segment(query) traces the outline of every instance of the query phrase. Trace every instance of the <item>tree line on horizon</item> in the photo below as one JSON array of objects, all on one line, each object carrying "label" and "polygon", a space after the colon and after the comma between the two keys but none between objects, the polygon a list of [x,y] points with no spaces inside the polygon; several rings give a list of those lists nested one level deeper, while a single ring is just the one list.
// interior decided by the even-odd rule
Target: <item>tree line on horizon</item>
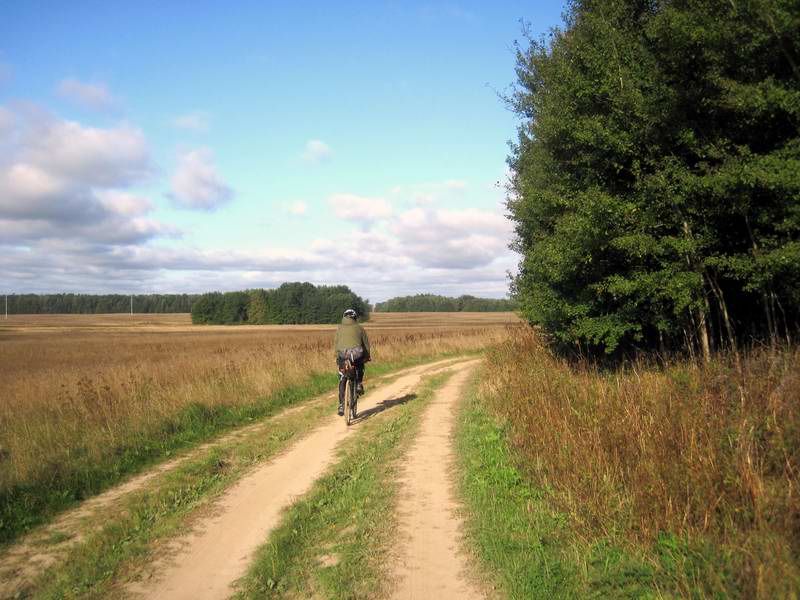
[{"label": "tree line on horizon", "polygon": [[480,298],[469,295],[463,295],[459,297],[449,297],[431,294],[418,294],[409,296],[395,297],[382,302],[375,303],[374,312],[504,312],[517,310],[518,306],[517,301],[506,299]]},{"label": "tree line on horizon", "polygon": [[[133,313],[188,313],[199,294],[133,294],[87,294],[57,293],[55,294],[8,294],[8,314],[102,314],[127,313],[131,311],[131,297],[133,300]],[[1,305],[0,309],[4,310],[6,305]]]},{"label": "tree line on horizon", "polygon": [[318,324],[339,323],[346,308],[353,308],[364,321],[369,318],[370,304],[344,285],[332,286],[316,286],[310,283],[291,282],[283,284],[275,289],[254,289],[230,292],[213,292],[200,295],[192,306],[191,315],[193,324]]},{"label": "tree line on horizon", "polygon": [[800,4],[797,0],[680,2],[605,0],[575,0],[569,4],[564,28],[517,46],[517,86],[507,99],[521,121],[509,160],[512,173],[507,204],[517,232],[513,246],[523,257],[511,288],[527,321],[542,326],[561,347],[603,354],[629,349],[681,350],[708,359],[716,349],[734,349],[753,342],[788,343],[797,333],[800,314]]}]

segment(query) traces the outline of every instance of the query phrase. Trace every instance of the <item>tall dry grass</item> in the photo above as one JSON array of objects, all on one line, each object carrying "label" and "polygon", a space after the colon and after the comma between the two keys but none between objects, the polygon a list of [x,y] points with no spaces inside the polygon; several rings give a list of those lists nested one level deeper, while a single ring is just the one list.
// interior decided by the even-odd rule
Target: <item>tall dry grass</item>
[{"label": "tall dry grass", "polygon": [[[689,595],[735,595],[754,598],[795,597],[800,578],[800,351],[753,351],[744,359],[741,378],[730,361],[721,356],[707,366],[677,360],[661,367],[640,363],[612,372],[567,363],[551,354],[535,333],[525,327],[489,354],[489,366],[481,394],[495,411],[505,418],[510,436],[534,481],[548,491],[584,539],[615,538],[649,554],[656,565],[673,570],[680,588]],[[664,566],[664,553],[671,555],[668,567]]]},{"label": "tall dry grass", "polygon": [[[38,495],[50,491],[78,497],[103,483],[87,482],[85,491],[75,479],[104,463],[113,476],[116,462],[124,472],[124,462],[134,460],[128,455],[177,433],[180,420],[196,413],[207,421],[219,408],[245,409],[286,386],[298,385],[321,373],[333,373],[332,331],[309,328],[185,328],[155,331],[143,326],[120,331],[106,327],[29,328],[27,322],[23,328],[0,331],[0,500],[17,503],[0,516],[0,529],[19,529],[18,524],[1,521],[28,518],[19,508],[27,502],[20,494],[27,494],[32,504]],[[506,328],[499,322],[483,326],[457,321],[426,328],[424,323],[402,329],[395,320],[385,329],[373,328],[374,364],[405,361],[413,358],[477,350],[502,338]]]}]

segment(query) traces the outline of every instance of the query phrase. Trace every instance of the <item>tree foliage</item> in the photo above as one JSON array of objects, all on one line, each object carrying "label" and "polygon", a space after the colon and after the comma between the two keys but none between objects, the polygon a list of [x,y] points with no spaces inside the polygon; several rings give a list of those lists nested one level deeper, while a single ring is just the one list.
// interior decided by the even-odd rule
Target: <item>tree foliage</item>
[{"label": "tree foliage", "polygon": [[715,347],[732,346],[751,336],[773,340],[796,331],[800,309],[800,2],[796,0],[744,0],[678,1],[576,0],[569,5],[565,29],[554,31],[549,40],[531,40],[517,51],[518,84],[510,100],[522,123],[509,160],[513,173],[508,205],[517,230],[514,245],[523,257],[512,286],[527,320],[544,326],[561,343],[611,352],[624,347],[684,347],[707,356]]},{"label": "tree foliage", "polygon": [[417,295],[392,298],[383,302],[376,303],[375,312],[496,312],[513,311],[517,309],[516,301],[505,299],[479,298],[468,295],[463,295],[457,298],[428,294],[417,294]]},{"label": "tree foliage", "polygon": [[[131,296],[118,294],[93,295],[89,294],[9,294],[8,299],[9,314],[93,314],[126,313],[131,310]],[[187,294],[150,294],[146,295],[133,295],[133,313],[187,313],[191,311],[192,305],[199,295]],[[5,309],[3,304],[0,309]]]},{"label": "tree foliage", "polygon": [[297,324],[338,323],[346,309],[353,308],[362,319],[368,319],[370,310],[368,302],[359,297],[346,286],[315,286],[310,283],[286,283],[275,289],[254,289],[241,292],[216,292],[204,294],[199,297],[192,308],[192,322],[196,324]]}]

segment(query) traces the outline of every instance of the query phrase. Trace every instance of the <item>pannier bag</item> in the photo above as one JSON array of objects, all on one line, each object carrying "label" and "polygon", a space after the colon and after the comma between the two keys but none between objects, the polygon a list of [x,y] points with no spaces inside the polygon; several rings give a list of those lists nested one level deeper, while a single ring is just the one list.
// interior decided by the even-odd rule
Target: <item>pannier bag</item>
[{"label": "pannier bag", "polygon": [[361,360],[364,356],[364,351],[363,347],[359,346],[358,347],[350,348],[344,352],[346,360],[347,359],[354,364]]},{"label": "pannier bag", "polygon": [[359,347],[350,348],[344,351],[339,352],[338,361],[340,370],[345,373],[349,372],[353,368],[355,368],[357,364],[364,356],[364,348],[359,346]]}]

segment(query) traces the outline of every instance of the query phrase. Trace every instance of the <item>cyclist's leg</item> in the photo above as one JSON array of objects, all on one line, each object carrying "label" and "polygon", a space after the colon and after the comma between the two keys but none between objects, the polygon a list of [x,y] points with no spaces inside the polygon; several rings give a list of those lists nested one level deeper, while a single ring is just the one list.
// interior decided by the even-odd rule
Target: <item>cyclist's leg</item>
[{"label": "cyclist's leg", "polygon": [[365,372],[365,364],[362,360],[357,365],[357,387],[359,395],[364,393],[363,380]]},{"label": "cyclist's leg", "polygon": [[[342,377],[340,372],[338,391],[338,413],[340,416],[344,414],[344,397],[346,385],[346,381],[344,377]],[[340,370],[342,367],[342,359],[340,355],[337,361],[337,370]]]}]

